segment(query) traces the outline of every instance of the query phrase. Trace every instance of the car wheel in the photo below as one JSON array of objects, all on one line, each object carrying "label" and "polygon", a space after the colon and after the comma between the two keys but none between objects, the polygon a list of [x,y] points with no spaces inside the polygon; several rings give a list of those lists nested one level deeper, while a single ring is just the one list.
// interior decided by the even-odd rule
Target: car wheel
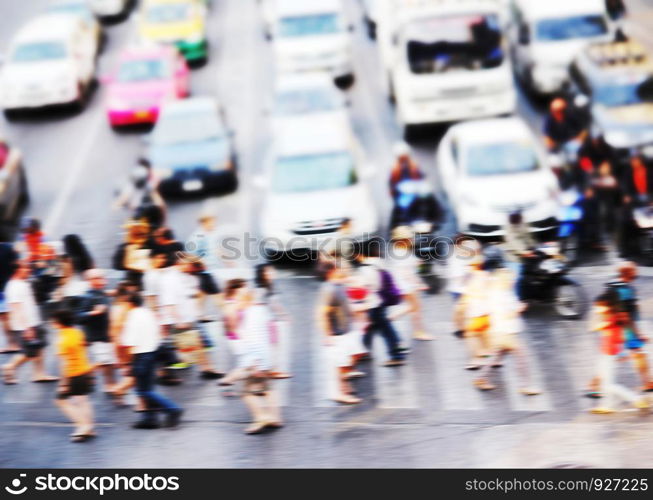
[{"label": "car wheel", "polygon": [[355,77],[353,73],[350,74],[339,76],[335,78],[334,82],[337,87],[342,90],[346,90],[352,87],[355,81]]},{"label": "car wheel", "polygon": [[561,284],[556,291],[554,307],[558,315],[564,319],[580,319],[585,314],[587,307],[587,299],[584,291],[578,283]]}]

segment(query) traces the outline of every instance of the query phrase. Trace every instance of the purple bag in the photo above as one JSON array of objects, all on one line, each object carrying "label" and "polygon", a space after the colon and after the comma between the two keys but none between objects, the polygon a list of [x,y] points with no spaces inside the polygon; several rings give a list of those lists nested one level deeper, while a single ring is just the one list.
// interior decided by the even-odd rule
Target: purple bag
[{"label": "purple bag", "polygon": [[379,271],[381,275],[381,286],[378,292],[381,298],[381,307],[388,307],[396,305],[401,302],[401,294],[397,286],[391,273],[384,269],[380,269]]}]

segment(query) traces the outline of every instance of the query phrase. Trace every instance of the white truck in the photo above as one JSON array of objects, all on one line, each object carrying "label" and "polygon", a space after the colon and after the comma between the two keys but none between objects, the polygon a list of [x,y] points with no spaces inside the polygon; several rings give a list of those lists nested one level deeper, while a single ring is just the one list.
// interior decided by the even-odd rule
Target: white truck
[{"label": "white truck", "polygon": [[504,28],[509,18],[507,0],[378,0],[377,36],[384,75],[384,83],[390,99],[395,102],[397,119],[407,139],[411,137],[416,126],[511,114],[516,109],[516,96],[509,53]]}]

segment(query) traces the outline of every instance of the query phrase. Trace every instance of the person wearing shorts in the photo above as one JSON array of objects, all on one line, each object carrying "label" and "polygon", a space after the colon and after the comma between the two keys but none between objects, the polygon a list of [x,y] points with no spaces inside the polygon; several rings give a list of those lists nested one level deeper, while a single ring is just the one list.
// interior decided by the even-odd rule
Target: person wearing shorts
[{"label": "person wearing shorts", "polygon": [[17,384],[15,373],[17,368],[28,361],[32,361],[33,371],[32,382],[51,382],[58,381],[57,377],[47,375],[44,370],[43,349],[46,344],[44,327],[42,328],[40,315],[32,289],[28,280],[31,269],[28,261],[21,261],[14,264],[12,278],[7,284],[5,291],[6,301],[9,307],[9,327],[13,337],[20,340],[22,352],[18,354],[2,368],[4,384]]},{"label": "person wearing shorts", "polygon": [[116,351],[115,346],[111,341],[109,333],[110,327],[110,310],[111,302],[105,290],[106,280],[102,271],[98,269],[88,269],[84,275],[90,288],[80,299],[80,304],[77,319],[84,331],[89,347],[89,351],[94,364],[100,367],[104,378],[105,392],[111,395],[114,391],[116,383],[115,378],[115,370],[117,363]]},{"label": "person wearing shorts", "polygon": [[92,404],[88,396],[93,390],[93,368],[88,359],[85,346],[85,337],[82,331],[73,327],[73,314],[68,310],[55,311],[53,315],[53,324],[59,333],[58,347],[57,351],[61,361],[61,379],[58,389],[55,403],[61,410],[75,425],[75,429],[71,435],[71,441],[76,442],[83,442],[95,436]]},{"label": "person wearing shorts", "polygon": [[353,344],[355,332],[353,331],[354,315],[344,283],[344,270],[336,265],[333,261],[323,261],[320,265],[320,274],[324,281],[319,295],[317,307],[317,322],[324,335],[324,343],[327,347],[327,353],[329,377],[330,396],[334,401],[345,404],[359,404],[362,400],[352,394],[353,391],[348,381],[353,370],[355,349]]}]

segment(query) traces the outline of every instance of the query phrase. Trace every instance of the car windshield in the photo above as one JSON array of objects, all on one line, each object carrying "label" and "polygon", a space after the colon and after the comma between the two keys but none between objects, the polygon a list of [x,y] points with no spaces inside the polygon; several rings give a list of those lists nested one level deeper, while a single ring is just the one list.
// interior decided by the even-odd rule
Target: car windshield
[{"label": "car windshield", "polygon": [[158,5],[154,5],[147,10],[146,17],[147,21],[154,24],[174,23],[186,20],[190,17],[191,9],[191,5],[187,3],[169,3]]},{"label": "car windshield", "polygon": [[466,151],[466,169],[467,175],[472,177],[513,174],[536,171],[539,167],[539,162],[533,146],[528,140],[520,142],[503,142],[488,144],[478,144],[468,147]]},{"label": "car windshield", "polygon": [[170,77],[170,67],[165,61],[157,59],[144,59],[140,60],[132,60],[121,63],[116,80],[122,82],[138,82],[164,79]]},{"label": "car windshield", "polygon": [[210,111],[197,111],[195,112],[182,112],[165,115],[165,111],[152,133],[152,143],[159,145],[166,145],[183,143],[188,142],[199,142],[209,140],[215,140],[226,141],[226,136],[224,128],[216,114]]},{"label": "car windshield", "polygon": [[536,39],[540,41],[560,41],[596,37],[606,34],[608,29],[606,21],[604,17],[600,15],[585,15],[581,16],[547,19],[539,21],[536,25]]},{"label": "car windshield", "polygon": [[408,62],[412,72],[418,74],[493,68],[500,66],[504,58],[502,43],[502,36],[498,16],[493,14],[483,15],[447,16],[421,20],[408,24],[404,31]]},{"label": "car windshield", "polygon": [[280,193],[302,193],[325,190],[338,189],[354,185],[357,181],[353,158],[349,152],[335,152],[326,154],[293,156],[280,158],[276,164],[272,184],[273,191]]},{"label": "car windshield", "polygon": [[283,91],[277,94],[274,109],[275,115],[282,116],[289,116],[320,112],[332,111],[340,108],[343,104],[337,93],[325,89],[317,88],[302,89]]},{"label": "car windshield", "polygon": [[335,34],[341,31],[338,14],[332,13],[330,14],[322,14],[298,16],[284,17],[279,20],[278,33],[280,37],[294,37]]},{"label": "car windshield", "polygon": [[595,102],[608,107],[613,107],[624,106],[646,102],[653,102],[653,76],[633,82],[615,83],[608,85],[599,86],[594,89],[593,98]]},{"label": "car windshield", "polygon": [[55,42],[39,42],[20,45],[14,49],[11,59],[12,62],[34,62],[48,60],[64,59],[67,55],[66,47],[63,43]]}]

